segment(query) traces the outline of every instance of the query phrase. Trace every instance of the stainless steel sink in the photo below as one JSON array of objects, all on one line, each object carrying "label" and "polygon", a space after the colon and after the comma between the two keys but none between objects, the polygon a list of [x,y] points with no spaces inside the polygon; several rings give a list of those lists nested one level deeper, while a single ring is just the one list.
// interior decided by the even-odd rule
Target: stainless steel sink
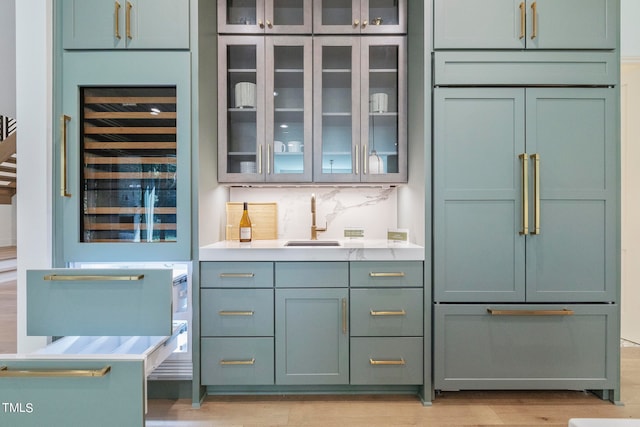
[{"label": "stainless steel sink", "polygon": [[340,246],[340,242],[333,240],[298,240],[294,241],[289,241],[284,244],[285,247],[335,247]]}]

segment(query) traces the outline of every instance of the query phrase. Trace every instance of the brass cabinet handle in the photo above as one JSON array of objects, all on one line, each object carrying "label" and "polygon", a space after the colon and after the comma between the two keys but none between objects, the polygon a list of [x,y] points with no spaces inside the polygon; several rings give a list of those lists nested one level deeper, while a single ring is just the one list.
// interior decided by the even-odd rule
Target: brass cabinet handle
[{"label": "brass cabinet handle", "polygon": [[71,197],[71,195],[67,190],[67,124],[71,119],[71,117],[67,115],[63,115],[61,119],[61,197]]},{"label": "brass cabinet handle", "polygon": [[361,24],[360,23],[359,19],[355,19],[353,22],[353,26],[356,27],[357,27]]},{"label": "brass cabinet handle", "polygon": [[144,274],[134,275],[61,275],[54,274],[50,275],[45,275],[42,280],[49,281],[139,281],[144,278]]},{"label": "brass cabinet handle", "polygon": [[114,12],[115,18],[115,36],[119,41],[121,38],[119,24],[120,20],[119,19],[119,12],[121,7],[120,3],[116,1],[115,4],[115,8]]},{"label": "brass cabinet handle", "polygon": [[528,186],[528,163],[529,157],[527,153],[524,153],[518,156],[522,161],[522,230],[520,231],[520,235],[529,235],[529,217]]},{"label": "brass cabinet handle", "polygon": [[536,38],[537,36],[538,29],[537,12],[537,2],[533,2],[531,5],[532,15],[532,33],[531,38],[532,40]]},{"label": "brass cabinet handle", "polygon": [[221,316],[252,316],[254,315],[254,311],[232,311],[222,310],[217,313]]},{"label": "brass cabinet handle", "polygon": [[562,316],[573,315],[576,313],[574,311],[569,309],[555,310],[499,310],[495,309],[487,308],[487,312],[493,316]]},{"label": "brass cabinet handle", "polygon": [[133,7],[131,3],[127,1],[126,14],[126,18],[125,22],[126,28],[126,37],[131,40],[132,39],[131,30],[131,11],[132,7]]},{"label": "brass cabinet handle", "polygon": [[368,152],[367,148],[367,144],[364,144],[363,147],[362,152],[363,172],[365,175],[368,173],[368,163],[367,152]]},{"label": "brass cabinet handle", "polygon": [[347,334],[347,300],[346,298],[342,298],[342,330],[343,334]]},{"label": "brass cabinet handle", "polygon": [[368,21],[367,20],[363,20],[362,24],[362,28],[364,28],[368,25]]},{"label": "brass cabinet handle", "polygon": [[355,161],[355,174],[358,175],[359,175],[359,145],[356,144],[354,147],[355,153],[354,159]]},{"label": "brass cabinet handle", "polygon": [[406,365],[405,359],[401,358],[398,360],[376,360],[371,358],[369,359],[370,365]]},{"label": "brass cabinet handle", "polygon": [[110,371],[112,366],[106,366],[101,369],[94,370],[74,369],[46,370],[11,370],[6,366],[0,366],[0,377],[105,377]]},{"label": "brass cabinet handle", "polygon": [[254,365],[255,363],[255,358],[251,358],[253,359],[245,360],[220,360],[219,363],[221,365]]},{"label": "brass cabinet handle", "polygon": [[405,277],[405,273],[403,272],[370,272],[369,275],[371,277]]},{"label": "brass cabinet handle", "polygon": [[261,144],[259,147],[258,154],[258,174],[262,174],[262,152],[263,148]]},{"label": "brass cabinet handle", "polygon": [[260,20],[259,19],[258,24],[261,29],[264,29],[264,24],[262,20]]},{"label": "brass cabinet handle", "polygon": [[267,27],[270,29],[274,28],[273,27],[273,25],[271,21],[270,20],[266,20]]},{"label": "brass cabinet handle", "polygon": [[219,276],[221,278],[251,278],[255,277],[255,273],[220,273]]},{"label": "brass cabinet handle", "polygon": [[519,6],[520,10],[520,32],[519,39],[523,39],[525,36],[526,16],[526,7],[524,2],[521,2]]},{"label": "brass cabinet handle", "polygon": [[406,315],[406,311],[402,309],[403,310],[393,311],[386,311],[374,310],[370,309],[370,315],[373,316],[404,316]]},{"label": "brass cabinet handle", "polygon": [[534,230],[531,231],[531,234],[535,235],[539,235],[541,233],[540,224],[540,155],[536,153],[531,156],[534,161]]},{"label": "brass cabinet handle", "polygon": [[272,158],[271,149],[271,145],[269,144],[267,144],[267,175],[270,175],[271,173],[271,162],[275,160],[273,159]]}]

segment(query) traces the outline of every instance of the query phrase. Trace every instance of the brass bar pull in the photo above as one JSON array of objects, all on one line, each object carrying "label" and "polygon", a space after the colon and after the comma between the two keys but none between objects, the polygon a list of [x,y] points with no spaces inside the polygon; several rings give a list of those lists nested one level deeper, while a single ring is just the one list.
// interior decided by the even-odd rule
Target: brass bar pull
[{"label": "brass bar pull", "polygon": [[130,40],[132,39],[131,28],[131,11],[132,7],[133,7],[131,3],[127,1],[126,12],[126,18],[125,22],[126,28],[126,37]]},{"label": "brass bar pull", "polygon": [[115,36],[119,41],[121,38],[120,31],[119,26],[120,28],[120,22],[119,15],[121,6],[119,2],[115,1],[115,8],[114,12],[115,18]]},{"label": "brass bar pull", "polygon": [[575,315],[574,311],[569,309],[555,310],[500,310],[488,308],[487,312],[493,316],[560,316]]},{"label": "brass bar pull", "polygon": [[342,330],[343,334],[347,334],[347,299],[343,297],[342,302]]},{"label": "brass bar pull", "polygon": [[219,276],[221,278],[251,278],[255,277],[255,273],[220,273]]},{"label": "brass bar pull", "polygon": [[254,365],[255,363],[255,358],[251,358],[253,359],[245,360],[220,360],[219,364],[222,365]]},{"label": "brass bar pull", "polygon": [[362,153],[363,170],[363,174],[365,174],[365,176],[368,172],[368,159],[367,152],[368,152],[366,143],[365,145],[364,143]]},{"label": "brass bar pull", "polygon": [[406,314],[406,310],[390,311],[370,310],[370,315],[373,316],[405,316]]},{"label": "brass bar pull", "polygon": [[67,124],[71,119],[71,117],[67,115],[63,115],[61,119],[61,197],[71,197],[71,195],[67,190]]},{"label": "brass bar pull", "polygon": [[403,272],[371,272],[370,271],[369,276],[374,278],[377,277],[405,277],[405,273]]},{"label": "brass bar pull", "polygon": [[534,161],[534,230],[531,231],[531,234],[535,235],[539,235],[541,233],[540,222],[540,155],[536,153],[531,156]]},{"label": "brass bar pull", "polygon": [[271,151],[271,145],[269,144],[267,144],[267,175],[270,175],[271,173],[271,162],[273,161]]},{"label": "brass bar pull", "polygon": [[258,174],[262,174],[262,149],[263,149],[262,145],[259,146],[258,155]]},{"label": "brass bar pull", "polygon": [[252,316],[254,315],[254,311],[230,311],[222,310],[217,313],[221,316]]},{"label": "brass bar pull", "polygon": [[520,32],[519,39],[523,39],[525,36],[526,16],[526,7],[524,2],[521,2],[519,6],[520,10]]},{"label": "brass bar pull", "polygon": [[370,365],[406,365],[405,359],[401,358],[398,360],[375,360],[371,358],[369,359]]},{"label": "brass bar pull", "polygon": [[355,153],[355,174],[358,175],[359,175],[359,145],[356,144],[354,147]]},{"label": "brass bar pull", "polygon": [[520,231],[520,235],[529,235],[529,212],[528,189],[528,162],[529,158],[528,154],[524,153],[518,156],[522,161],[522,230]]},{"label": "brass bar pull", "polygon": [[51,275],[47,275],[42,278],[46,281],[139,281],[144,278],[144,274],[134,275],[111,276],[109,275],[61,275],[53,274]]},{"label": "brass bar pull", "polygon": [[0,377],[105,377],[110,371],[112,366],[106,366],[101,369],[92,370],[76,369],[44,370],[35,369],[37,370],[11,370],[6,366],[0,366]]},{"label": "brass bar pull", "polygon": [[531,5],[532,15],[532,33],[531,38],[532,40],[536,38],[537,36],[538,29],[537,12],[537,2],[533,2]]}]

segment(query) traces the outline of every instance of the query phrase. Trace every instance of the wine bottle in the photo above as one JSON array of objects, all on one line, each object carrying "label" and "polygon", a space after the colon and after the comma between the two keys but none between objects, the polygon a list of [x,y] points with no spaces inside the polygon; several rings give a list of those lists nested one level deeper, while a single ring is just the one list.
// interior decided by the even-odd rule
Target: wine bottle
[{"label": "wine bottle", "polygon": [[239,238],[240,242],[251,242],[252,238],[252,227],[250,218],[248,212],[248,203],[244,201],[243,208],[243,213],[240,221],[239,228]]}]

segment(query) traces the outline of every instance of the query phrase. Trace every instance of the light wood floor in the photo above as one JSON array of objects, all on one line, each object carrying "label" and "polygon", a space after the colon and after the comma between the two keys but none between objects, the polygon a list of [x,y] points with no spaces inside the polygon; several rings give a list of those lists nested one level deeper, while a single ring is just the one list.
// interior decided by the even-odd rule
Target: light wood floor
[{"label": "light wood floor", "polygon": [[[565,426],[570,418],[640,418],[640,347],[623,347],[621,362],[622,406],[616,406],[589,394],[578,391],[540,392],[448,392],[438,396],[430,407],[423,407],[415,396],[321,396],[207,397],[200,409],[193,409],[189,399],[173,400],[150,400],[146,427],[263,427],[272,426],[339,427],[392,426],[396,427],[419,426]],[[16,283],[11,282],[0,285],[0,353],[14,353],[16,349]]]}]

